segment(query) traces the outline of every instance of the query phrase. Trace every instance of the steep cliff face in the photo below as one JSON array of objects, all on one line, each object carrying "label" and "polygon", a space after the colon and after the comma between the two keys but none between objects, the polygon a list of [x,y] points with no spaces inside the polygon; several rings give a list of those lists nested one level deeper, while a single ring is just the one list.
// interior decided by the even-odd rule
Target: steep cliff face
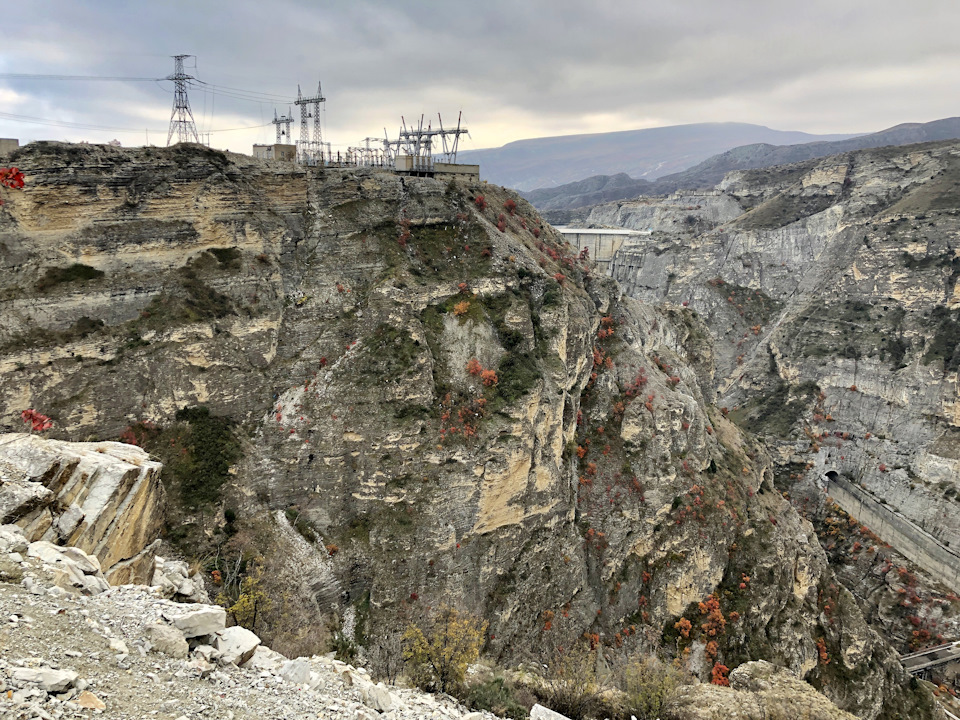
[{"label": "steep cliff face", "polygon": [[[133,151],[53,145],[26,149],[16,160],[27,175],[27,189],[4,204],[0,232],[6,264],[0,306],[4,327],[0,403],[4,419],[32,406],[52,416],[61,437],[115,437],[132,425],[130,436],[176,423],[181,407],[202,405],[236,423],[243,451],[223,496],[242,518],[283,510],[314,541],[318,571],[311,579],[317,606],[388,628],[443,600],[454,601],[490,620],[487,653],[509,660],[587,636],[613,648],[635,646],[644,636],[684,654],[690,668],[708,678],[714,663],[769,659],[800,672],[842,706],[864,717],[887,717],[927,702],[923,692],[911,690],[891,651],[864,623],[854,603],[836,587],[811,528],[774,489],[766,453],[712,407],[713,367],[708,329],[691,310],[657,310],[622,296],[617,284],[598,277],[521,201],[490,185],[468,187],[363,170],[306,170],[191,148]],[[263,562],[279,568],[295,543],[277,529],[281,550]]]},{"label": "steep cliff face", "polygon": [[[706,317],[717,344],[719,404],[729,406],[744,426],[764,435],[776,453],[785,486],[801,478],[809,488],[824,471],[833,470],[861,484],[949,546],[960,542],[960,507],[955,499],[960,468],[957,423],[958,317],[960,148],[951,142],[857,152],[773,169],[733,173],[697,204],[734,210],[685,230],[667,226],[648,243],[622,252],[613,273],[633,296],[650,301],[686,303]],[[600,207],[594,211],[597,221],[628,222],[632,204]],[[672,199],[652,207],[680,219],[683,213]]]}]

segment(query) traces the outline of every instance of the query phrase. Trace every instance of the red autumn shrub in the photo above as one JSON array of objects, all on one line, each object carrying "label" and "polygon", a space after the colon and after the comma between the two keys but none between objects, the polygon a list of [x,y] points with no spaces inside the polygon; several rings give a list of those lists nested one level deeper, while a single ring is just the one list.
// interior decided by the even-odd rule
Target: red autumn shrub
[{"label": "red autumn shrub", "polygon": [[729,680],[728,678],[729,668],[718,662],[714,664],[711,673],[711,684],[722,686],[729,686]]},{"label": "red autumn shrub", "polygon": [[22,421],[31,426],[31,431],[42,432],[52,428],[53,423],[51,419],[47,416],[40,413],[33,409],[23,410],[21,414]]}]

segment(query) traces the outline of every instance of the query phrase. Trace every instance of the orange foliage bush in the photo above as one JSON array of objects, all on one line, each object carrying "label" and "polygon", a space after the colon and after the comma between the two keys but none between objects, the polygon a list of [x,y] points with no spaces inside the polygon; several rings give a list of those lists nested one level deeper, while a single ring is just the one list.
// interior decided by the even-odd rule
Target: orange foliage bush
[{"label": "orange foliage bush", "polygon": [[729,668],[718,662],[714,664],[711,673],[711,683],[720,686],[729,686],[729,680],[728,678]]}]

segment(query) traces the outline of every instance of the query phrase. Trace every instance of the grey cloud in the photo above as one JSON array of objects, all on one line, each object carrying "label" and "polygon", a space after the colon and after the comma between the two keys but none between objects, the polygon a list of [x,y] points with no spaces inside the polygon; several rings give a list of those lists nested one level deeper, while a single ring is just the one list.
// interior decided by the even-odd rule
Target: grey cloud
[{"label": "grey cloud", "polygon": [[[386,125],[392,132],[402,113],[466,110],[478,147],[562,127],[582,132],[587,114],[608,114],[624,130],[634,118],[652,118],[666,123],[733,120],[819,131],[872,131],[906,119],[922,121],[957,113],[948,102],[960,89],[960,81],[929,77],[923,70],[931,65],[953,69],[950,78],[960,78],[960,54],[953,35],[960,24],[960,6],[952,0],[830,0],[809,0],[801,4],[751,0],[689,0],[650,2],[553,0],[468,2],[364,0],[319,3],[314,0],[134,3],[118,1],[39,0],[5,9],[5,54],[0,67],[6,72],[164,76],[172,70],[169,55],[185,51],[198,54],[198,76],[215,84],[293,96],[298,82],[310,93],[321,77],[328,100],[327,121],[337,143],[348,144]],[[46,83],[1,81],[52,113],[100,125],[144,124],[122,108],[169,107],[170,95],[152,84],[131,86],[103,83]],[[254,125],[272,116],[272,107],[218,97],[213,100],[218,114]],[[851,78],[883,67],[892,81],[883,91],[851,82]],[[483,131],[511,118],[521,122],[513,136],[485,137]],[[0,119],[0,135],[27,135],[35,130]],[[740,116],[710,116],[724,108],[736,109]],[[241,147],[225,135],[213,143]],[[195,91],[191,96],[195,110],[205,97]],[[783,88],[797,88],[798,96],[783,97]],[[107,100],[115,108],[108,114],[101,109]],[[29,103],[15,111],[28,114]]]}]

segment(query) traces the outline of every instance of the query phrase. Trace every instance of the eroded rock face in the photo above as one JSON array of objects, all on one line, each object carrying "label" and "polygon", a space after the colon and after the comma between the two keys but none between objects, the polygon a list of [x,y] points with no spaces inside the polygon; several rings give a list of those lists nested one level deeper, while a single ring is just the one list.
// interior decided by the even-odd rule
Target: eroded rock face
[{"label": "eroded rock face", "polygon": [[149,582],[153,572],[153,553],[146,550],[159,534],[163,519],[163,492],[159,477],[161,466],[138,447],[116,442],[92,443],[72,443],[23,434],[4,434],[0,439],[0,522],[14,522],[23,528],[26,539],[76,547],[98,559],[111,584],[130,582]]},{"label": "eroded rock face", "polygon": [[[730,664],[769,658],[815,680],[823,674],[816,642],[822,637],[833,660],[824,690],[866,718],[882,716],[884,702],[909,710],[919,702],[887,646],[865,626],[854,603],[831,595],[831,575],[810,527],[773,488],[770,458],[711,405],[714,381],[708,328],[688,310],[659,311],[624,296],[617,284],[595,276],[528,207],[494,186],[466,187],[366,170],[282,168],[187,147],[138,151],[52,147],[27,151],[18,160],[29,186],[5,205],[0,237],[18,261],[0,308],[12,328],[0,365],[0,404],[11,412],[26,399],[53,417],[62,434],[118,435],[135,420],[169,424],[180,407],[201,404],[238,422],[250,446],[230,485],[241,517],[296,507],[333,550],[316,554],[317,578],[303,578],[327,608],[366,613],[369,625],[390,629],[423,607],[448,600],[489,620],[487,652],[506,661],[589,636],[602,646],[631,648],[649,633],[674,651],[689,646],[692,670],[708,679],[714,656]],[[699,604],[715,594],[724,622],[709,635]],[[64,247],[73,248],[69,260],[104,272],[70,271],[90,279],[65,281]],[[680,614],[692,623],[688,637],[675,630]],[[26,347],[18,340],[28,330],[40,339]],[[293,555],[281,552],[267,560],[279,565]]]},{"label": "eroded rock face", "polygon": [[662,712],[663,720],[710,720],[719,717],[741,720],[793,720],[797,718],[808,718],[812,720],[855,720],[855,716],[840,709],[812,687],[789,672],[764,661],[755,661],[740,666],[730,674],[729,688],[706,684],[682,687],[666,702]]},{"label": "eroded rock face", "polygon": [[[740,425],[763,436],[775,459],[777,484],[813,512],[824,500],[819,477],[832,471],[861,486],[950,547],[960,542],[958,395],[960,322],[957,280],[960,276],[960,202],[952,189],[960,174],[960,148],[954,141],[865,151],[777,168],[731,173],[717,189],[691,205],[740,207],[739,213],[706,222],[697,220],[706,210],[691,211],[689,227],[682,226],[686,211],[670,200],[643,202],[644,213],[668,216],[648,242],[622,251],[614,263],[614,274],[631,295],[645,301],[689,304],[705,319],[716,342],[718,405],[729,407]],[[874,617],[905,651],[940,634],[953,635],[959,623],[948,602],[900,608],[902,588],[885,561],[875,557],[843,570],[844,580],[872,605]],[[856,560],[860,545],[869,550],[876,540],[859,536],[845,543],[826,537],[839,564]],[[595,218],[629,224],[631,203],[595,208]],[[921,594],[929,600],[938,579],[934,573]]]},{"label": "eroded rock face", "polygon": [[[774,439],[781,463],[801,466],[813,461],[808,480],[830,469],[861,483],[912,520],[951,545],[960,541],[960,505],[943,494],[957,483],[958,471],[957,333],[960,203],[950,189],[960,171],[960,151],[955,141],[864,151],[778,168],[731,173],[714,193],[704,193],[703,206],[740,209],[684,228],[684,211],[671,201],[642,203],[648,212],[673,217],[673,225],[663,221],[649,243],[619,253],[613,274],[635,298],[688,304],[706,318],[716,341],[720,405],[740,406],[750,428]],[[595,217],[630,226],[628,205],[596,207]]]}]

